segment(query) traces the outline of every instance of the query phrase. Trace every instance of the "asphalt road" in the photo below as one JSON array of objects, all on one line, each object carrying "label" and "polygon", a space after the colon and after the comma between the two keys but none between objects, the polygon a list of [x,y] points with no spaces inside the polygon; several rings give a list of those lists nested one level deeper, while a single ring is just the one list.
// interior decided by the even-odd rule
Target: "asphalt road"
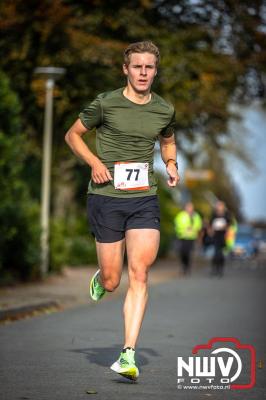
[{"label": "asphalt road", "polygon": [[[19,321],[0,327],[0,398],[4,400],[81,400],[90,399],[111,400],[186,399],[243,399],[262,400],[266,398],[266,385],[265,362],[266,358],[265,305],[265,287],[266,265],[253,270],[247,266],[236,269],[227,269],[225,276],[221,279],[209,276],[206,268],[192,274],[191,278],[184,278],[170,281],[151,288],[149,303],[139,342],[137,359],[142,373],[137,383],[132,383],[118,376],[109,369],[110,364],[117,358],[123,341],[122,322],[122,297],[116,298],[100,303]],[[255,347],[257,357],[256,384],[254,388],[246,390],[199,390],[177,389],[177,356],[190,357],[194,345],[205,344],[213,337],[235,337],[242,343],[248,343]],[[243,375],[242,379],[248,379],[248,375]]]}]

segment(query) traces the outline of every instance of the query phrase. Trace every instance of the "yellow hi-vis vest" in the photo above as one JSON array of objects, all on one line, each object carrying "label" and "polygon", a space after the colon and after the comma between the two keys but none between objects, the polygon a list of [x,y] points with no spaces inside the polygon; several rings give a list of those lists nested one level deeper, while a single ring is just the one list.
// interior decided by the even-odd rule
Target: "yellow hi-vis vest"
[{"label": "yellow hi-vis vest", "polygon": [[198,234],[202,227],[202,220],[200,216],[197,212],[194,212],[191,217],[186,211],[180,211],[176,216],[174,221],[175,223],[175,229],[176,235],[179,239],[183,239],[194,240],[197,238]]},{"label": "yellow hi-vis vest", "polygon": [[227,250],[231,251],[232,250],[233,250],[235,244],[236,236],[238,228],[236,220],[234,219],[232,223],[227,230],[225,238],[226,246]]}]

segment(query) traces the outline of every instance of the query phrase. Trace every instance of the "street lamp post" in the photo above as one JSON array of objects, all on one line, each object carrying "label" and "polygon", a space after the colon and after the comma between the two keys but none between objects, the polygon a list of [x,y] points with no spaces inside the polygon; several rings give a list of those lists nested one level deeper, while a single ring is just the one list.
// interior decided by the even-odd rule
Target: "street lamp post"
[{"label": "street lamp post", "polygon": [[56,79],[60,78],[65,72],[65,68],[47,67],[39,67],[34,70],[35,73],[43,76],[47,80],[45,85],[46,89],[45,111],[44,118],[43,143],[42,175],[41,190],[41,263],[40,267],[41,275],[44,276],[47,274],[49,266],[49,226],[50,204],[51,171],[52,138],[53,112],[53,95],[54,83]]}]

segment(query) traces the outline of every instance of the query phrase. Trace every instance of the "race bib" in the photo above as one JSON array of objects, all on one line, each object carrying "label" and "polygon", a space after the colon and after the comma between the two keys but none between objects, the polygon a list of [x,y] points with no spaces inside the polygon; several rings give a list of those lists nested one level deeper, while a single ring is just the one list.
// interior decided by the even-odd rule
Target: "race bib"
[{"label": "race bib", "polygon": [[225,218],[221,217],[216,217],[218,218],[215,218],[212,225],[214,230],[219,231],[225,230],[227,226],[227,222]]},{"label": "race bib", "polygon": [[126,190],[149,190],[149,185],[148,174],[149,164],[147,163],[123,162],[116,162],[114,168],[114,183],[115,189]]}]

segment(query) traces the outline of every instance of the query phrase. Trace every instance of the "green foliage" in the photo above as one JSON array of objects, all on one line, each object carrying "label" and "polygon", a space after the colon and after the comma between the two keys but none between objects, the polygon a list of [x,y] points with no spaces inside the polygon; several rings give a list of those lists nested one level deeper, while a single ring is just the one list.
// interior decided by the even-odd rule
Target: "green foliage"
[{"label": "green foliage", "polygon": [[159,176],[158,183],[158,192],[160,205],[161,221],[161,235],[159,252],[159,256],[162,257],[166,256],[168,252],[171,247],[173,239],[175,236],[174,223],[174,219],[176,214],[179,210],[173,201],[170,190],[166,188],[165,182],[165,178]]},{"label": "green foliage", "polygon": [[25,182],[21,179],[25,145],[24,147],[25,136],[20,133],[19,113],[20,109],[19,103],[16,95],[10,90],[8,80],[4,74],[0,71],[0,119],[1,123],[0,138],[0,153],[1,151],[0,163],[1,197],[0,218],[0,283],[10,283],[15,279],[27,279],[36,277],[38,273],[39,245],[38,239],[40,234],[38,224],[39,214],[38,205],[31,200]]},{"label": "green foliage", "polygon": [[72,215],[70,219],[60,218],[52,220],[51,233],[51,268],[53,271],[57,271],[61,269],[63,265],[82,265],[95,264],[97,261],[95,242],[92,236],[89,232],[85,215],[77,216]]}]

